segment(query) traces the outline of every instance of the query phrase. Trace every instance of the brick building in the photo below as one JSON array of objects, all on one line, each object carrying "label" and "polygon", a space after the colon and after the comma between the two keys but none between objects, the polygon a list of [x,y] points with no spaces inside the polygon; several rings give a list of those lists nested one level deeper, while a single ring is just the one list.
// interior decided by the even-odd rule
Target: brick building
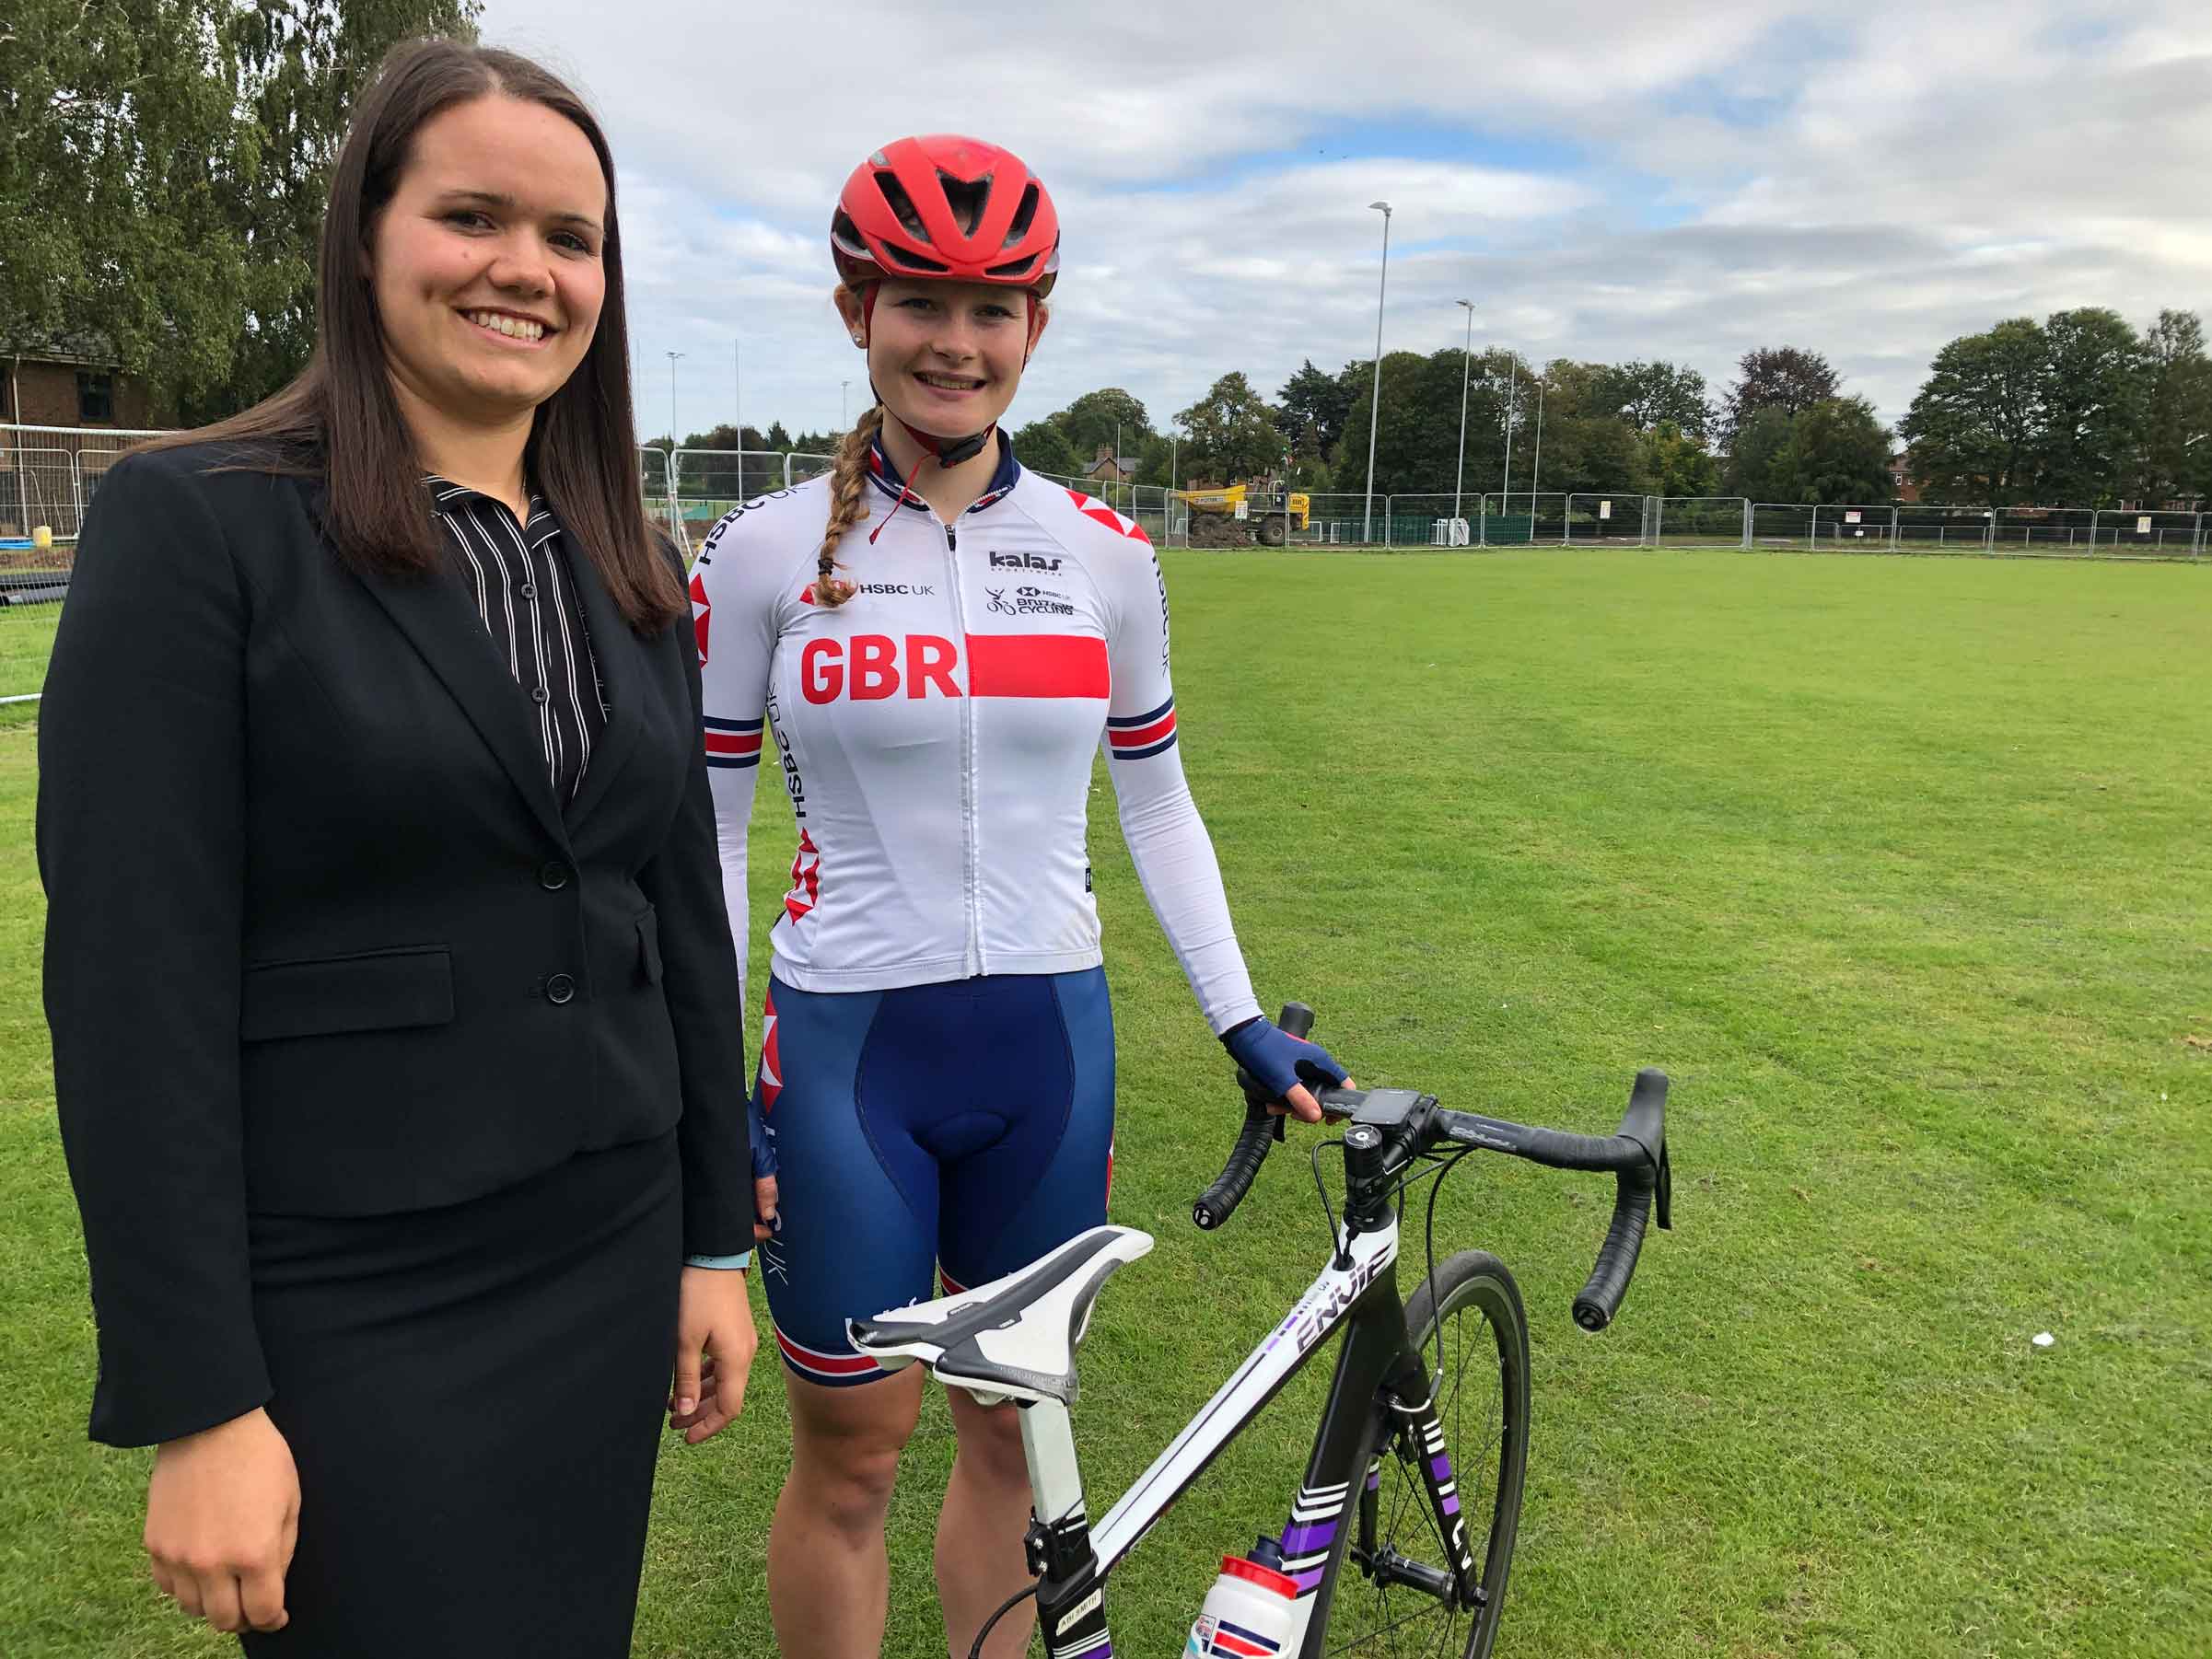
[{"label": "brick building", "polygon": [[0,387],[0,420],[7,423],[71,427],[145,428],[148,423],[149,398],[144,379],[121,371],[104,342],[86,336],[48,344],[0,352],[0,369],[5,369],[5,385]]}]

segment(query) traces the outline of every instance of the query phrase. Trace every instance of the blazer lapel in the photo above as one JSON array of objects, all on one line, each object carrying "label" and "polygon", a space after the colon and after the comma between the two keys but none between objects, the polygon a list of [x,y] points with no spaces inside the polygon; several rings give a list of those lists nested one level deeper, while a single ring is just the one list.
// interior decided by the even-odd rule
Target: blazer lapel
[{"label": "blazer lapel", "polygon": [[569,821],[580,823],[604,795],[611,782],[628,762],[639,740],[642,722],[639,702],[646,683],[642,643],[614,605],[593,562],[565,534],[563,539],[573,587],[579,596],[593,655],[597,663],[607,712],[607,724],[593,749],[576,793],[568,806]]},{"label": "blazer lapel", "polygon": [[[545,829],[565,848],[568,838],[546,767],[542,742],[527,702],[459,585],[445,575],[395,576],[350,566],[457,702]],[[320,522],[322,492],[311,490],[310,504]]]}]

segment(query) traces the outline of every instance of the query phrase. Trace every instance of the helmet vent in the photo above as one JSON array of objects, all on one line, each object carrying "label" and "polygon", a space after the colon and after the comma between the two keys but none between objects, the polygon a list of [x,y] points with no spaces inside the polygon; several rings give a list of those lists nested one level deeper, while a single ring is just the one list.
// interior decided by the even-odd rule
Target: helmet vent
[{"label": "helmet vent", "polygon": [[947,202],[963,236],[973,236],[987,206],[992,188],[992,176],[988,174],[973,181],[960,180],[939,168],[937,176]]},{"label": "helmet vent", "polygon": [[1002,246],[1009,248],[1016,246],[1028,235],[1035,215],[1040,197],[1039,185],[1032,180],[1025,187],[1022,197]]},{"label": "helmet vent", "polygon": [[1018,260],[987,268],[986,275],[995,280],[1013,280],[1030,274],[1037,264],[1040,256],[1033,254]]},{"label": "helmet vent", "polygon": [[930,244],[931,238],[912,199],[894,173],[885,171],[876,174],[876,181],[888,204],[903,227],[918,240],[926,245]]}]

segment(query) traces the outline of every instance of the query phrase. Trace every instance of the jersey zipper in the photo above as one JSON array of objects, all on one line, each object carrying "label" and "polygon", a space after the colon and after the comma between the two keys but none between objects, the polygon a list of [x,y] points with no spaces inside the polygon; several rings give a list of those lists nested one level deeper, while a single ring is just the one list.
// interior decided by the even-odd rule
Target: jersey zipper
[{"label": "jersey zipper", "polygon": [[[967,935],[964,966],[969,978],[984,973],[980,910],[980,857],[975,783],[976,743],[972,695],[960,699],[962,749],[960,772]],[[967,609],[957,559],[957,531],[951,524],[944,524],[949,586],[965,647]]]}]

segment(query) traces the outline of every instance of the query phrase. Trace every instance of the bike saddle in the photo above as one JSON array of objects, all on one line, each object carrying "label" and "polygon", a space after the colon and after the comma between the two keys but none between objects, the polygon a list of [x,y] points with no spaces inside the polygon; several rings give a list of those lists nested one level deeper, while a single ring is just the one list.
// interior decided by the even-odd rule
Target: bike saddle
[{"label": "bike saddle", "polygon": [[1153,1237],[1135,1229],[1109,1225],[1089,1229],[1037,1261],[1006,1276],[950,1296],[846,1321],[851,1344],[891,1371],[919,1359],[943,1382],[967,1388],[984,1405],[1009,1398],[1072,1403],[1078,1390],[1073,1354],[1086,1333],[1097,1294],[1116,1270],[1151,1251]]}]

